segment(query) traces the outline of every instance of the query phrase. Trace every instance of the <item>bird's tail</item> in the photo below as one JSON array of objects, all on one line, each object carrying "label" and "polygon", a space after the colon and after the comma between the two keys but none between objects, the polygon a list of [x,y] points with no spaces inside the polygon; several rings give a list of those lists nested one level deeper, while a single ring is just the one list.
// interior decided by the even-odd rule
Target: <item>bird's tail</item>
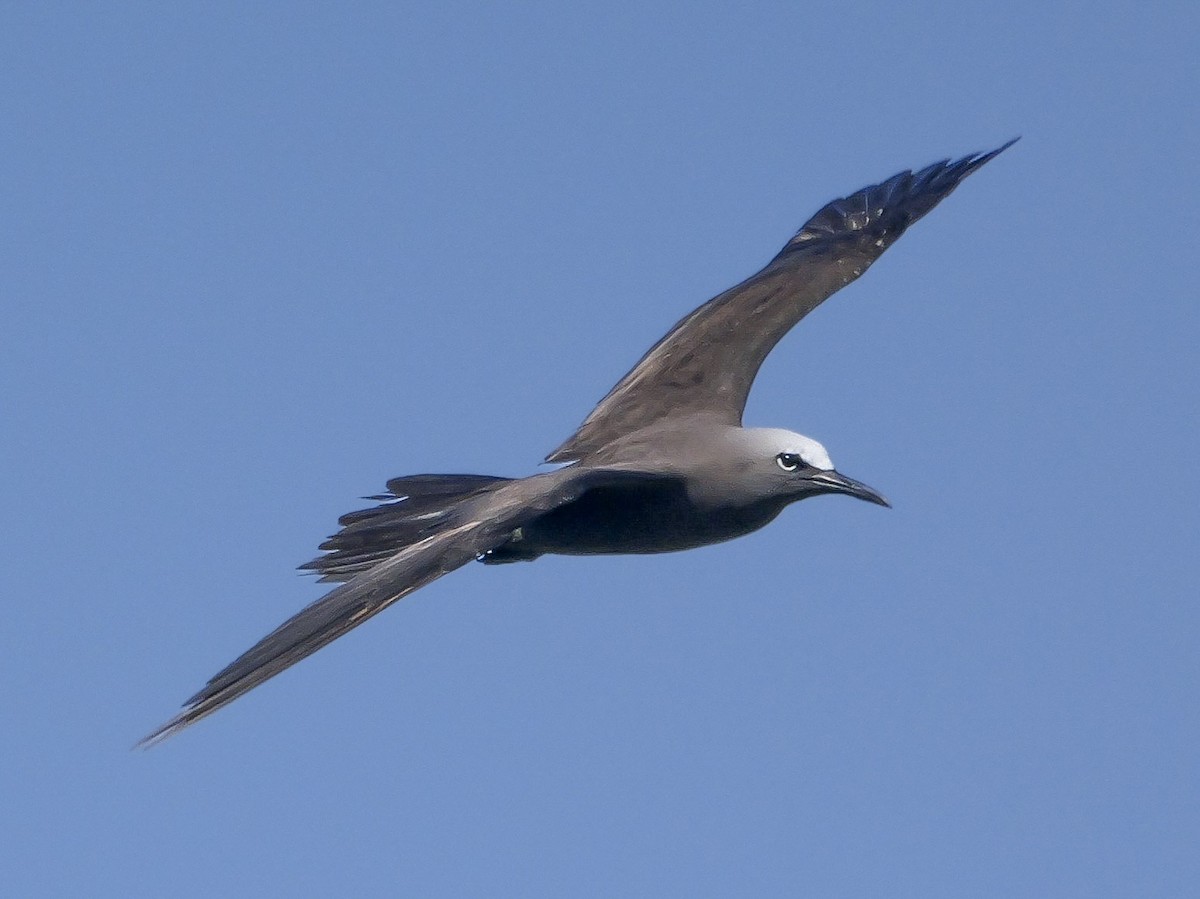
[{"label": "bird's tail", "polygon": [[454,513],[464,501],[494,489],[512,479],[485,475],[447,474],[423,474],[395,478],[387,482],[387,493],[366,497],[381,502],[377,506],[343,515],[339,519],[340,530],[319,546],[324,554],[300,566],[300,570],[318,575],[321,582],[344,582],[453,522]]}]

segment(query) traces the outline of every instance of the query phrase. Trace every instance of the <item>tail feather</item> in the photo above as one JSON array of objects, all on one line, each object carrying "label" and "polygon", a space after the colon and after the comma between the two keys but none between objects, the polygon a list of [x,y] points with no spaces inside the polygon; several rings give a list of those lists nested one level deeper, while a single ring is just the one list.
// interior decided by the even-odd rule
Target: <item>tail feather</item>
[{"label": "tail feather", "polygon": [[367,497],[381,501],[380,505],[342,515],[339,519],[340,530],[319,545],[324,554],[300,566],[300,570],[317,574],[321,582],[344,582],[452,522],[454,512],[463,501],[507,482],[512,479],[485,475],[426,475],[393,478],[387,484],[388,493]]}]

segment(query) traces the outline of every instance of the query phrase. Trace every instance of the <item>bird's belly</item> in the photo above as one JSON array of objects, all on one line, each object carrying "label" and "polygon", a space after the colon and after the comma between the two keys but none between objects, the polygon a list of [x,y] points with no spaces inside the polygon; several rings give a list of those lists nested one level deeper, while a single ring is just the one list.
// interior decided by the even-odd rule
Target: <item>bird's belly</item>
[{"label": "bird's belly", "polygon": [[620,490],[593,490],[579,500],[548,513],[520,530],[517,541],[521,548],[537,554],[589,555],[594,554],[642,554],[680,551],[732,539],[762,527],[778,514],[778,509],[702,509],[690,502],[682,490]]}]

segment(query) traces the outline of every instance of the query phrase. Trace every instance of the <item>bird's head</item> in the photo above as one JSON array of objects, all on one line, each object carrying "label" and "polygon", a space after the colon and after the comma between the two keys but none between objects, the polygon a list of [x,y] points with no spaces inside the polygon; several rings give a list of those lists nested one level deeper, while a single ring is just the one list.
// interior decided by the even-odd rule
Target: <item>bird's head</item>
[{"label": "bird's head", "polygon": [[822,494],[843,494],[887,507],[891,504],[878,492],[864,484],[838,472],[824,447],[817,440],[783,429],[756,428],[744,430],[745,446],[749,453],[754,478],[762,492],[791,502]]}]

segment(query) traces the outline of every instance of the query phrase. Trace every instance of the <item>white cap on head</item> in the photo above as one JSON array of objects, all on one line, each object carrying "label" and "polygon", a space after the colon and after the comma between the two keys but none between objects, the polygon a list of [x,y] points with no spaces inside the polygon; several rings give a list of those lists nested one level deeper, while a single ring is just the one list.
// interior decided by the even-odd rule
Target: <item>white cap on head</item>
[{"label": "white cap on head", "polygon": [[754,435],[756,446],[761,446],[766,454],[775,455],[779,453],[795,453],[807,464],[817,469],[829,471],[834,469],[834,465],[823,445],[811,438],[785,429],[773,428],[746,429]]}]

